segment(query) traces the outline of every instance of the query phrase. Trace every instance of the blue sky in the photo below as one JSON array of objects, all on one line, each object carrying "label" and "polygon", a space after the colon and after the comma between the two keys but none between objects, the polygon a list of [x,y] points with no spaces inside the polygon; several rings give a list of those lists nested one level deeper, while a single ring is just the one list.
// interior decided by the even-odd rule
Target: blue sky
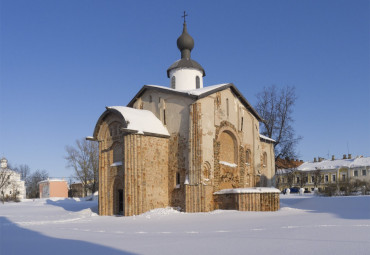
[{"label": "blue sky", "polygon": [[340,157],[345,154],[370,156],[370,4],[369,0],[345,1],[336,0],[288,1],[167,1],[83,0],[1,0],[0,155],[8,158],[12,164],[28,164],[32,170],[45,169],[54,177],[67,177],[73,174],[73,170],[66,167],[65,146],[74,144],[75,140],[92,134],[96,122],[106,106],[126,105],[144,84],[170,85],[165,70],[181,56],[176,46],[176,40],[182,31],[182,14],[185,9],[189,15],[187,19],[188,31],[195,41],[192,57],[204,67],[206,74],[204,81],[205,86],[229,82],[234,83],[252,105],[256,104],[255,95],[266,86],[295,86],[298,98],[294,113],[296,133],[304,138],[297,147],[302,159],[308,161],[318,156],[325,157],[333,155]]}]

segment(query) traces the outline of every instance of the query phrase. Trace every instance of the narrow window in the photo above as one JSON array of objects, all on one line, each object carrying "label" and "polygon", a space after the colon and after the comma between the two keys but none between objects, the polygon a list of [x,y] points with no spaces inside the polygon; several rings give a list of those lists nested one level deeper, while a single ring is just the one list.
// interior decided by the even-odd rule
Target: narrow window
[{"label": "narrow window", "polygon": [[241,131],[243,131],[243,117],[241,117]]},{"label": "narrow window", "polygon": [[196,88],[199,89],[200,87],[200,80],[199,76],[196,76]]},{"label": "narrow window", "polygon": [[176,174],[176,188],[180,188],[180,174],[178,171]]},{"label": "narrow window", "polygon": [[227,97],[226,102],[227,114],[227,118],[229,115],[229,101]]},{"label": "narrow window", "polygon": [[176,88],[176,77],[174,76],[172,76],[171,81],[171,88],[174,89]]},{"label": "narrow window", "polygon": [[296,183],[299,183],[300,179],[299,177],[296,177]]},{"label": "narrow window", "polygon": [[346,177],[346,175],[344,173],[342,176],[342,181],[345,181]]},{"label": "narrow window", "polygon": [[166,124],[166,111],[167,110],[163,109],[163,122],[165,126]]},{"label": "narrow window", "polygon": [[362,170],[362,176],[366,176],[366,169],[364,170]]},{"label": "narrow window", "polygon": [[152,101],[152,96],[150,94],[149,99],[150,104]]},{"label": "narrow window", "polygon": [[251,159],[250,161],[250,159],[251,155],[250,157],[250,152],[248,149],[246,152],[246,163],[249,164],[250,164]]},{"label": "narrow window", "polygon": [[334,173],[332,176],[332,181],[335,182],[336,182],[336,175]]},{"label": "narrow window", "polygon": [[358,175],[358,171],[356,170],[354,170],[354,176],[357,177]]},{"label": "narrow window", "polygon": [[325,182],[328,182],[328,175],[325,175]]},{"label": "narrow window", "polygon": [[311,183],[315,183],[314,182],[315,177],[313,176],[311,176]]}]

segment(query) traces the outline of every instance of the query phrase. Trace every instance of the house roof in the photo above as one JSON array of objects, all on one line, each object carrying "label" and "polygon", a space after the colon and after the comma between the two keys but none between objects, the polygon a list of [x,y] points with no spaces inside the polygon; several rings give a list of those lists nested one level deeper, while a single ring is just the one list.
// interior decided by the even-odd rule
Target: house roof
[{"label": "house roof", "polygon": [[166,137],[170,136],[167,129],[157,117],[151,112],[147,110],[137,109],[121,106],[112,106],[110,107],[106,107],[106,111],[102,114],[97,123],[95,127],[94,134],[94,138],[97,138],[98,130],[99,132],[100,125],[104,118],[108,113],[115,113],[119,115],[123,118],[125,123],[124,130],[131,133],[135,133],[147,135],[161,136]]},{"label": "house roof", "polygon": [[322,170],[339,169],[343,167],[347,168],[351,168],[362,167],[370,166],[370,157],[357,157],[353,159],[346,159],[328,160],[324,160],[320,162],[306,162],[301,165],[297,168],[297,170],[306,171],[311,171],[319,169]]},{"label": "house roof", "polygon": [[148,90],[153,90],[161,92],[170,94],[174,94],[190,98],[194,100],[200,99],[217,92],[230,88],[231,90],[241,102],[259,121],[264,121],[261,117],[257,112],[234,85],[234,84],[230,83],[222,84],[204,87],[199,89],[189,90],[178,90],[167,87],[160,86],[156,85],[144,85],[141,89],[127,105],[129,107],[133,107],[135,101],[139,98]]}]

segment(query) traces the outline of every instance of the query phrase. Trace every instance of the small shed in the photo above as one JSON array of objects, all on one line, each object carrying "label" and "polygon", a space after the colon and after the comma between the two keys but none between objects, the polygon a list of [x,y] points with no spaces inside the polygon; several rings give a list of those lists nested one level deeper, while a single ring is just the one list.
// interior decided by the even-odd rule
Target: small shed
[{"label": "small shed", "polygon": [[68,196],[68,187],[67,182],[66,180],[56,179],[47,179],[49,180],[45,180],[38,183],[39,188],[40,198],[47,198],[58,197],[67,198]]}]

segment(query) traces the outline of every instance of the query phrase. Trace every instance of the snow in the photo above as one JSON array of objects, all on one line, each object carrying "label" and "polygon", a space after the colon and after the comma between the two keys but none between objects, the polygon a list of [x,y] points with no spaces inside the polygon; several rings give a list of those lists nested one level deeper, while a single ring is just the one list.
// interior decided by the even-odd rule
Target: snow
[{"label": "snow", "polygon": [[259,135],[260,137],[261,138],[269,141],[276,142],[275,140],[261,134]]},{"label": "snow", "polygon": [[235,163],[231,163],[223,161],[219,161],[220,164],[225,165],[231,167],[237,167],[237,166]]},{"label": "snow", "polygon": [[216,194],[226,194],[245,193],[281,193],[281,191],[280,190],[273,187],[254,187],[252,188],[243,188],[227,189],[221,190],[217,192],[213,193]]},{"label": "snow", "polygon": [[352,168],[359,167],[363,167],[370,166],[370,157],[357,157],[353,159],[346,159],[328,160],[324,160],[320,162],[306,162],[299,166],[297,169],[303,171],[311,171],[317,169],[325,170],[334,169],[338,169],[342,167]]},{"label": "snow", "polygon": [[123,164],[123,162],[121,161],[117,161],[119,162],[115,162],[109,166],[113,167],[118,166],[122,166]]},{"label": "snow", "polygon": [[0,254],[87,254],[91,255],[112,254],[270,254],[278,255],[295,254],[344,254],[368,254],[370,247],[370,196],[346,197],[322,197],[306,194],[302,196],[294,195],[281,195],[281,209],[276,212],[247,212],[219,210],[207,213],[184,213],[172,208],[155,209],[141,215],[129,217],[101,216],[96,215],[98,202],[81,199],[46,199],[24,200],[19,203],[10,203],[0,204]]},{"label": "snow", "polygon": [[125,120],[127,124],[127,130],[133,131],[142,134],[148,133],[151,134],[156,134],[165,136],[169,136],[168,130],[166,128],[158,118],[151,112],[147,110],[137,109],[121,106],[112,106],[106,108],[109,110],[115,110],[119,112]]}]

